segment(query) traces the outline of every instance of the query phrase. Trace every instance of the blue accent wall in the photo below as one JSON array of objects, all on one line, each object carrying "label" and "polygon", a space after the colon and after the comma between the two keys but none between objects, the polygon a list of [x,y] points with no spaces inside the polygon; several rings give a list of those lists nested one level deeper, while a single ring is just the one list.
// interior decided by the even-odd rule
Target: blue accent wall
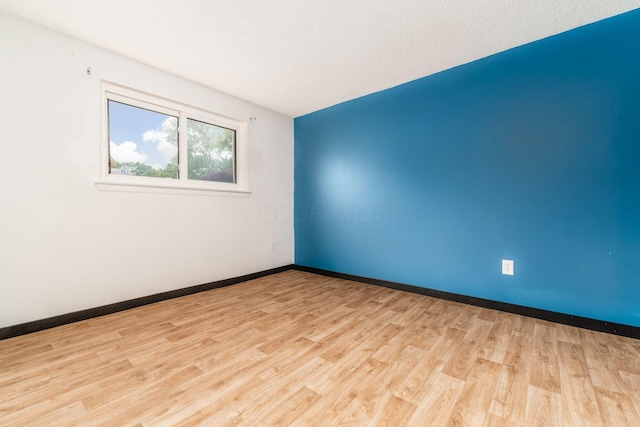
[{"label": "blue accent wall", "polygon": [[[383,91],[295,119],[295,254],[296,264],[424,287],[640,327],[640,9]],[[515,259],[515,277],[501,275],[501,259]]]}]

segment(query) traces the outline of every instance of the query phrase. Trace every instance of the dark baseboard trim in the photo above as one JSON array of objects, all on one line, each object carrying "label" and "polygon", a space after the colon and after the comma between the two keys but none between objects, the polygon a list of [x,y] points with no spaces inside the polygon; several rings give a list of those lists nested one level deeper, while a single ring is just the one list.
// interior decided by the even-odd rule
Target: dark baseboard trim
[{"label": "dark baseboard trim", "polygon": [[640,327],[621,324],[517,305],[431,289],[395,282],[337,272],[310,267],[292,264],[246,275],[160,293],[116,303],[16,325],[0,328],[0,340],[56,327],[166,300],[240,283],[293,269],[341,279],[354,281],[433,297],[525,316],[553,322],[636,339],[640,339]]},{"label": "dark baseboard trim", "polygon": [[0,340],[60,326],[138,307],[166,300],[201,292],[267,276],[293,269],[295,265],[287,265],[275,268],[259,272],[213,282],[165,292],[93,308],[11,326],[0,328]]},{"label": "dark baseboard trim", "polygon": [[294,269],[326,276],[359,282],[409,292],[420,294],[437,298],[511,313],[553,322],[582,328],[631,338],[640,339],[640,327],[609,322],[523,306],[441,291],[406,284],[348,274],[298,265],[294,265]]}]

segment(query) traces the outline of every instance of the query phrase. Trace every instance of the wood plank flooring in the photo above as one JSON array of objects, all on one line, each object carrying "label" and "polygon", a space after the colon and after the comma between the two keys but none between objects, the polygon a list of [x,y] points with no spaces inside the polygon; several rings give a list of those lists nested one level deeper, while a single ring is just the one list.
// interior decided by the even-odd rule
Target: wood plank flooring
[{"label": "wood plank flooring", "polygon": [[32,334],[0,341],[0,426],[98,425],[111,426],[177,425],[181,426],[274,425],[317,426],[351,425],[356,426],[640,426],[640,341],[374,286],[295,271],[290,271],[247,282],[167,301]]}]

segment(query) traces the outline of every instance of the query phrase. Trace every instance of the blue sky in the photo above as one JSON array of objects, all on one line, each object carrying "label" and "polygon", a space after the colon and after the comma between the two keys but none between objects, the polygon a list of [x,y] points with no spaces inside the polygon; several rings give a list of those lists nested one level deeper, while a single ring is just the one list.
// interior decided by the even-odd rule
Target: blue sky
[{"label": "blue sky", "polygon": [[162,125],[165,120],[178,120],[174,117],[109,100],[109,126],[110,154],[115,160],[125,162],[141,162],[160,169],[165,167],[168,161],[176,152],[176,148],[166,141],[166,135],[162,130]]}]

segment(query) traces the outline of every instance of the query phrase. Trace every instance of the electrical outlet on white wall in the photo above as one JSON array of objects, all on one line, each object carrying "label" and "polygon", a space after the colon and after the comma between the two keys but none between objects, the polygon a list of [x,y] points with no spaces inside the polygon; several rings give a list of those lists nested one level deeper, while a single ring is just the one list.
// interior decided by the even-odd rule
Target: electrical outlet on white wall
[{"label": "electrical outlet on white wall", "polygon": [[514,260],[502,260],[502,274],[505,275],[514,275]]}]

